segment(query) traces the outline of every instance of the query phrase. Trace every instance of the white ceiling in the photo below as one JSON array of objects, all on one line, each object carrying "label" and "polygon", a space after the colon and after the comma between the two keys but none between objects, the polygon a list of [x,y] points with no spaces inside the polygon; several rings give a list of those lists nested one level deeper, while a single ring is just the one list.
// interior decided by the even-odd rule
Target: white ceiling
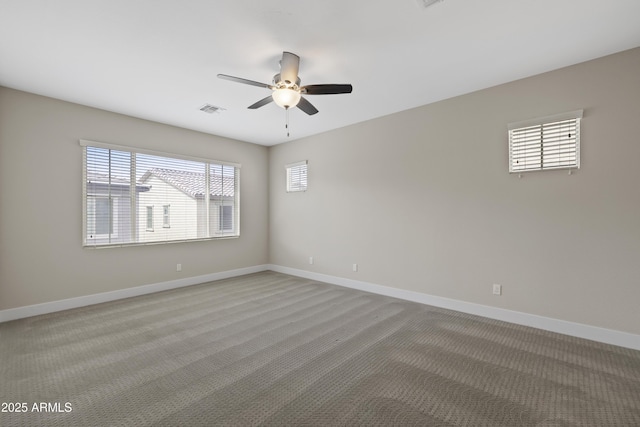
[{"label": "white ceiling", "polygon": [[[617,52],[640,46],[640,0],[445,0],[423,9],[417,0],[58,0],[0,0],[0,85],[177,126],[264,145],[271,145],[300,138]],[[299,55],[302,84],[352,83],[353,94],[306,97],[321,111],[312,117],[297,109],[290,112],[291,138],[285,136],[285,111],[272,103],[255,111],[245,108],[269,94],[267,89],[230,82],[216,77],[219,72],[269,84],[278,70],[283,49]],[[227,109],[223,113],[207,114],[198,109],[207,102]]]}]

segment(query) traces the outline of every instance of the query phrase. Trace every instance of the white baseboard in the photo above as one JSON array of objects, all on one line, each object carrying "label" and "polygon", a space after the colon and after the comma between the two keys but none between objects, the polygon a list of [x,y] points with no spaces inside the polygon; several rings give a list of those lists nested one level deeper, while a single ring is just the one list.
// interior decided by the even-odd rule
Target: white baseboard
[{"label": "white baseboard", "polygon": [[476,315],[591,340],[633,349],[640,350],[640,335],[530,314],[441,297],[344,278],[271,264],[267,264],[214,273],[97,294],[4,310],[0,310],[0,322],[8,321],[75,308],[198,284],[269,270],[378,294]]},{"label": "white baseboard", "polygon": [[556,319],[468,302],[446,298],[359,281],[271,264],[267,268],[273,271],[355,289],[453,310],[549,331],[633,349],[640,350],[640,335]]},{"label": "white baseboard", "polygon": [[61,300],[39,304],[3,310],[0,310],[0,322],[13,320],[70,309],[106,302],[167,290],[204,283],[268,270],[268,265],[258,265],[255,266],[185,278],[119,290]]}]

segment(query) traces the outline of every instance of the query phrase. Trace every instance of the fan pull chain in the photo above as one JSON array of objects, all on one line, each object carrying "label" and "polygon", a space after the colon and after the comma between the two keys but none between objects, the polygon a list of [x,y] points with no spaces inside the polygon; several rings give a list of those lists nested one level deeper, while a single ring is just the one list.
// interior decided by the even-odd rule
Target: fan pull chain
[{"label": "fan pull chain", "polygon": [[289,126],[289,107],[285,108],[286,113],[286,117],[285,128],[287,131],[287,137],[290,137]]}]

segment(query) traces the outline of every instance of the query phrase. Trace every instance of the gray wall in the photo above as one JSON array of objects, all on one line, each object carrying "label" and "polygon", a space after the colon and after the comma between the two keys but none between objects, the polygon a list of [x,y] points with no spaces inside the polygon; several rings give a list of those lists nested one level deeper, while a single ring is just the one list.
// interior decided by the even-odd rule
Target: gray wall
[{"label": "gray wall", "polygon": [[[268,174],[268,148],[177,128],[0,87],[0,310],[59,300],[263,264],[268,263],[268,185],[265,178]],[[237,239],[108,249],[83,249],[81,231],[81,203],[82,151],[78,142],[80,138],[241,163],[241,237]],[[176,263],[182,263],[183,272],[176,272]]]},{"label": "gray wall", "polygon": [[[640,115],[640,48],[297,141],[268,148],[150,122],[0,87],[0,310],[269,263],[633,333],[640,334],[637,305],[640,300]],[[83,249],[81,243],[81,157],[80,138],[241,163],[241,238],[237,239],[110,249]],[[576,109],[586,110],[582,125],[582,168],[571,176],[562,171],[528,173],[522,178],[507,173],[507,123]],[[285,163],[309,159],[309,192],[285,194]],[[497,297],[490,294],[493,282],[504,285],[504,295]],[[359,263],[359,272],[351,272],[352,263]],[[176,262],[183,265],[182,273],[175,272]],[[315,256],[315,265],[308,265],[308,256]]]},{"label": "gray wall", "polygon": [[[640,264],[640,48],[303,139],[277,146],[270,149],[270,259],[273,264],[564,320],[639,334]],[[565,171],[529,172],[520,179],[508,173],[507,123],[578,109],[583,109],[581,169],[571,176]],[[285,164],[301,160],[309,160],[309,190],[304,193],[285,193]],[[492,296],[492,283],[503,284],[503,296]],[[359,264],[359,272],[351,272],[353,262]],[[308,265],[308,256],[314,256],[315,265]]]}]

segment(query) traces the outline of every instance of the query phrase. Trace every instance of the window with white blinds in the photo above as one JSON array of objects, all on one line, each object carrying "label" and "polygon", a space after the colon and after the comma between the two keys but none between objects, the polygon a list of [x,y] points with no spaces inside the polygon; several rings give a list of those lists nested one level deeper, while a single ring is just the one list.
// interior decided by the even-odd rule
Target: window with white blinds
[{"label": "window with white blinds", "polygon": [[294,163],[286,165],[286,192],[298,192],[307,190],[307,161],[302,161]]},{"label": "window with white blinds", "polygon": [[83,241],[85,246],[112,246],[196,240],[239,236],[239,165],[235,164],[134,149],[82,140],[80,143],[83,149]]},{"label": "window with white blinds", "polygon": [[531,171],[553,169],[580,168],[580,122],[583,114],[582,110],[520,122],[513,123],[508,126],[509,138],[509,172],[516,173]]}]

